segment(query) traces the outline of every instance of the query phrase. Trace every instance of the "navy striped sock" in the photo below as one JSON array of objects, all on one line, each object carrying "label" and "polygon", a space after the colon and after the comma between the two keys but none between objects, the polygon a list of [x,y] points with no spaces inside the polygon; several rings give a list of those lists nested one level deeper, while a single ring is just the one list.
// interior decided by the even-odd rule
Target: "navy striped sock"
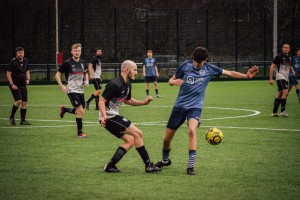
[{"label": "navy striped sock", "polygon": [[189,150],[189,159],[187,168],[194,168],[196,160],[196,150]]}]

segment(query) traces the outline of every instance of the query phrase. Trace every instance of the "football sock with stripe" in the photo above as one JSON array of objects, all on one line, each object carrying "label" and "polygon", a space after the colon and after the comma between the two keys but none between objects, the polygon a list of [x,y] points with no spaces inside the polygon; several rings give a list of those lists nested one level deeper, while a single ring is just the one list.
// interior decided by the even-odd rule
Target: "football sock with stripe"
[{"label": "football sock with stripe", "polygon": [[146,150],[144,145],[135,149],[137,150],[145,165],[148,165],[150,162],[150,160],[147,150]]},{"label": "football sock with stripe", "polygon": [[112,158],[110,162],[109,161],[109,165],[116,165],[122,158],[126,153],[127,152],[126,149],[120,146],[119,146]]},{"label": "football sock with stripe", "polygon": [[194,168],[196,159],[196,150],[189,150],[189,157],[188,164],[187,168]]}]

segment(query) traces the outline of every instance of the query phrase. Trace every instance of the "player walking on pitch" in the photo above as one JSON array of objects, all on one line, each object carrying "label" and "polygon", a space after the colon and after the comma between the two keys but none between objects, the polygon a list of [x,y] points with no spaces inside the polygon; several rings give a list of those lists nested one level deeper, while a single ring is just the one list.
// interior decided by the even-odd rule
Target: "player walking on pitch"
[{"label": "player walking on pitch", "polygon": [[[83,133],[82,128],[83,126],[82,119],[84,115],[85,102],[83,86],[89,87],[88,74],[86,73],[86,69],[84,60],[80,59],[81,51],[81,44],[73,44],[71,50],[72,58],[66,60],[58,70],[55,76],[56,80],[60,87],[63,93],[67,94],[74,108],[68,108],[62,105],[61,104],[60,111],[60,117],[63,118],[66,112],[71,113],[76,115],[77,133],[78,138],[85,138],[87,137],[85,133]],[[67,83],[67,87],[62,84],[61,76],[64,72]]]},{"label": "player walking on pitch", "polygon": [[90,78],[92,81],[94,85],[96,91],[94,91],[86,102],[86,108],[89,109],[89,105],[92,100],[95,99],[96,105],[96,110],[99,110],[98,106],[99,100],[99,95],[101,92],[102,87],[101,84],[102,81],[101,76],[102,69],[101,68],[101,61],[100,59],[102,55],[102,51],[100,48],[96,48],[95,51],[95,55],[92,59],[90,64],[89,62],[88,68],[90,76]]},{"label": "player walking on pitch", "polygon": [[105,88],[100,98],[99,107],[100,110],[99,115],[99,120],[102,126],[106,128],[109,132],[118,138],[122,139],[124,143],[120,145],[113,156],[108,164],[104,168],[104,172],[120,172],[116,165],[129,150],[134,146],[138,152],[144,163],[146,172],[157,172],[162,170],[156,166],[152,163],[150,159],[147,151],[145,147],[142,135],[142,131],[135,126],[132,122],[119,114],[119,108],[123,102],[126,104],[133,106],[140,106],[149,104],[153,99],[151,96],[147,96],[147,97],[144,101],[140,101],[132,98],[131,93],[131,81],[134,80],[137,73],[137,65],[133,61],[127,60],[122,63],[121,68],[121,75],[108,83]]},{"label": "player walking on pitch", "polygon": [[153,54],[152,50],[148,50],[147,53],[147,58],[144,59],[143,66],[143,76],[145,77],[146,87],[146,95],[149,95],[149,86],[150,82],[153,82],[155,88],[156,96],[157,98],[161,98],[163,96],[160,96],[158,90],[157,77],[159,77],[158,69],[156,64],[156,60],[157,59],[153,58]]},{"label": "player walking on pitch", "polygon": [[21,47],[17,47],[16,50],[16,57],[11,60],[9,64],[9,67],[7,71],[7,78],[9,82],[9,87],[13,96],[15,101],[12,108],[11,114],[9,118],[11,125],[16,125],[16,123],[14,117],[16,112],[21,104],[21,111],[20,109],[21,118],[20,125],[30,125],[30,123],[29,122],[25,120],[27,108],[27,89],[26,85],[28,85],[30,81],[30,73],[29,68],[28,61],[24,56],[24,49]]},{"label": "player walking on pitch", "polygon": [[288,85],[289,75],[290,69],[293,74],[295,77],[295,73],[291,65],[291,59],[289,55],[290,49],[290,45],[288,44],[283,44],[282,49],[282,53],[278,54],[274,59],[270,67],[269,80],[269,84],[273,86],[274,80],[273,81],[274,70],[276,71],[276,75],[275,75],[278,88],[278,92],[276,97],[274,101],[274,103],[272,115],[273,117],[277,117],[279,116],[277,112],[280,104],[281,108],[281,112],[280,115],[284,117],[288,117],[288,115],[286,112],[286,101],[288,94]]},{"label": "player walking on pitch", "polygon": [[171,142],[178,128],[187,120],[189,140],[189,157],[187,167],[187,175],[195,175],[195,168],[197,144],[197,129],[200,125],[200,118],[204,101],[204,95],[208,84],[212,76],[226,75],[235,78],[244,79],[253,78],[259,69],[255,66],[248,70],[247,74],[243,74],[235,71],[228,71],[220,68],[207,62],[208,58],[208,51],[202,47],[197,47],[193,53],[193,60],[188,60],[182,63],[174,75],[169,80],[169,85],[174,86],[172,85],[180,86],[179,92],[172,111],[168,121],[165,136],[163,140],[162,160],[156,164],[159,167],[167,166],[171,165],[170,155],[171,147]]}]

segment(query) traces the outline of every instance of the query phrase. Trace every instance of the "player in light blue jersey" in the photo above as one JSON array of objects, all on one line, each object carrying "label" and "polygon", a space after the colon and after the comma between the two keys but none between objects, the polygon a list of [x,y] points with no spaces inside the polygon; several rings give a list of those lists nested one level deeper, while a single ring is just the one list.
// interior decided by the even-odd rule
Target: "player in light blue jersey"
[{"label": "player in light blue jersey", "polygon": [[153,54],[152,50],[148,50],[147,53],[147,58],[144,59],[143,64],[143,76],[145,77],[146,87],[146,95],[149,96],[149,85],[152,81],[153,82],[157,98],[161,98],[163,96],[159,95],[158,89],[157,78],[158,77],[159,77],[158,69],[156,64],[156,60],[157,59],[153,58]]},{"label": "player in light blue jersey", "polygon": [[254,77],[259,69],[255,66],[248,70],[247,74],[243,74],[235,71],[230,71],[222,69],[212,64],[207,62],[208,58],[208,51],[202,47],[197,47],[193,53],[193,60],[189,60],[182,63],[173,77],[169,79],[169,85],[174,86],[172,85],[181,86],[171,114],[168,123],[167,123],[165,136],[163,140],[162,161],[155,164],[159,167],[167,166],[171,165],[170,154],[171,146],[171,142],[178,128],[187,120],[189,140],[189,158],[187,166],[187,175],[195,175],[194,165],[195,166],[197,143],[196,131],[200,124],[200,118],[203,106],[205,92],[208,84],[212,76],[217,76],[224,75],[235,78],[246,79]]},{"label": "player in light blue jersey", "polygon": [[300,74],[300,49],[298,49],[296,54],[297,55],[292,57],[292,62],[291,62],[293,70],[295,71],[295,76],[290,70],[289,77],[289,82],[288,91],[290,92],[293,86],[297,87],[296,88],[296,94],[299,100],[299,104],[300,102],[300,86],[297,80],[297,74]]}]

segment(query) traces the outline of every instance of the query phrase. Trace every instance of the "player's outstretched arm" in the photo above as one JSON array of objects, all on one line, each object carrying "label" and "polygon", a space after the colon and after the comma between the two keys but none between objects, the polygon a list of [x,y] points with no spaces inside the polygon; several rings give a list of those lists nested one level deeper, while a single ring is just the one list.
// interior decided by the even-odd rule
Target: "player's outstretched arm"
[{"label": "player's outstretched arm", "polygon": [[231,71],[225,70],[223,71],[223,75],[224,75],[235,78],[244,79],[248,79],[252,78],[257,74],[259,70],[257,66],[254,66],[250,68],[247,72],[247,74],[239,73],[241,72]]}]

